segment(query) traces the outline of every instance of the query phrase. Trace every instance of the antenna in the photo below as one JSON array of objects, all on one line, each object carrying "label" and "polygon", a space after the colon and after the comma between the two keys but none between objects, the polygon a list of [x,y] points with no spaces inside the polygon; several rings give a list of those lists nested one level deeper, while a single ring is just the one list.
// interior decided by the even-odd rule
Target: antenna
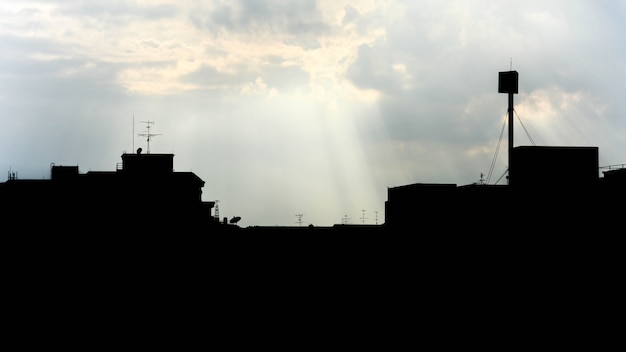
[{"label": "antenna", "polygon": [[16,180],[17,178],[17,172],[13,171],[10,170],[12,169],[9,169],[8,174],[8,180]]},{"label": "antenna", "polygon": [[367,219],[365,216],[365,211],[366,210],[362,209],[362,214],[361,219],[363,224],[365,224],[365,220]]},{"label": "antenna", "polygon": [[296,214],[296,216],[298,219],[296,223],[300,224],[298,225],[301,226],[302,226],[302,218],[304,214]]},{"label": "antenna", "polygon": [[[149,155],[150,151],[150,141],[151,137],[156,136],[161,134],[156,134],[150,133],[150,128],[151,128],[150,124],[154,124],[154,122],[152,121],[140,121],[147,124],[146,129],[147,127],[147,131],[143,133],[139,133],[138,136],[142,136],[147,137],[147,152]],[[133,148],[134,150],[134,145]]]}]

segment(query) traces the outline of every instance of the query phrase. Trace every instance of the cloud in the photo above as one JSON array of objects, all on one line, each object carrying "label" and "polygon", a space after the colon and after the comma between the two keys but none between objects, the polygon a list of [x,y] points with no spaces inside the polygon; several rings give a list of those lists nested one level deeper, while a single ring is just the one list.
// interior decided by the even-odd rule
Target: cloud
[{"label": "cloud", "polygon": [[223,210],[242,217],[241,224],[293,224],[296,213],[306,213],[305,221],[317,224],[339,222],[344,214],[358,220],[362,208],[382,213],[387,187],[416,182],[474,183],[497,156],[497,174],[506,169],[505,155],[496,155],[507,110],[507,96],[497,93],[498,72],[513,68],[520,73],[520,92],[516,97],[516,143],[529,144],[526,131],[541,145],[599,145],[601,164],[624,163],[625,106],[620,83],[626,78],[625,50],[619,45],[626,34],[626,6],[620,2],[528,1],[517,4],[494,1],[317,1],[213,1],[11,2],[0,3],[0,124],[1,169],[19,168],[22,177],[45,177],[50,162],[77,164],[84,170],[112,170],[123,150],[132,151],[146,141],[133,135],[132,121],[154,120],[159,134],[150,148],[176,154],[175,168],[194,171],[207,182],[204,199],[220,199]]},{"label": "cloud", "polygon": [[327,29],[326,23],[322,21],[321,15],[315,1],[302,1],[297,3],[288,1],[271,1],[233,1],[224,3],[194,12],[193,18],[196,25],[214,32],[224,29],[228,32],[252,34],[286,35],[297,37],[323,34]]},{"label": "cloud", "polygon": [[75,18],[73,17],[87,18],[91,21],[103,23],[110,25],[127,25],[133,21],[151,21],[176,17],[180,12],[180,7],[176,5],[176,2],[166,1],[159,3],[159,1],[134,1],[112,0],[105,2],[98,2],[75,0],[65,0],[54,6],[53,14],[64,17]]}]

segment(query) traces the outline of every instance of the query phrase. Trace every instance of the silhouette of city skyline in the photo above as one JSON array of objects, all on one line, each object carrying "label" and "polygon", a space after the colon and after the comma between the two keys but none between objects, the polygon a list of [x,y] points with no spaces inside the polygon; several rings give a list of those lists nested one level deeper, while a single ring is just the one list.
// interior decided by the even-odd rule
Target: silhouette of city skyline
[{"label": "silhouette of city skyline", "polygon": [[[174,154],[144,153],[140,147],[135,153],[123,153],[114,170],[80,173],[77,165],[50,165],[50,179],[20,179],[13,171],[0,186],[0,199],[3,227],[18,261],[40,265],[55,265],[59,258],[73,258],[72,266],[116,265],[116,275],[136,277],[125,273],[128,268],[156,266],[165,273],[172,269],[188,280],[214,280],[215,272],[207,279],[205,258],[224,270],[218,282],[244,290],[253,297],[275,300],[253,290],[265,288],[272,274],[279,273],[270,284],[291,289],[293,281],[310,288],[312,282],[329,291],[350,293],[339,300],[361,302],[348,311],[356,317],[377,314],[385,319],[410,312],[431,335],[429,343],[440,346],[494,346],[503,348],[570,347],[607,351],[619,345],[613,321],[616,304],[622,300],[615,285],[622,275],[623,200],[626,193],[626,164],[605,168],[599,166],[599,148],[592,146],[512,146],[512,127],[509,145],[509,173],[506,185],[485,184],[415,183],[388,188],[384,219],[381,224],[365,224],[364,209],[361,224],[344,222],[330,226],[303,226],[301,213],[296,214],[298,222],[290,226],[239,226],[240,214],[220,218],[217,201],[202,201],[204,181],[192,172],[174,172]],[[512,97],[517,91],[517,72],[500,74],[499,92],[509,94],[509,124],[512,120]],[[382,299],[393,315],[366,310],[375,299]],[[242,301],[250,297],[237,292],[230,294]],[[408,327],[405,323],[393,325],[399,332]],[[335,295],[322,301],[334,304]],[[253,288],[241,285],[241,281],[250,282]],[[364,293],[368,302],[358,301]],[[316,292],[321,298],[328,293]]]},{"label": "silhouette of city skyline", "polygon": [[[614,197],[623,195],[626,182],[626,164],[613,166],[600,172],[598,147],[589,146],[523,146],[513,147],[514,133],[513,129],[514,95],[518,93],[519,75],[516,71],[505,71],[498,74],[498,93],[508,94],[508,114],[509,136],[507,185],[477,184],[459,185],[453,184],[419,183],[388,187],[384,218],[380,224],[376,215],[376,224],[365,224],[365,210],[362,210],[361,221],[350,221],[346,214],[340,223],[330,226],[302,226],[302,214],[296,214],[298,226],[249,226],[244,229],[256,232],[278,232],[322,229],[375,231],[394,230],[414,226],[416,222],[434,222],[449,218],[460,219],[465,223],[481,222],[474,215],[491,208],[495,218],[513,220],[514,206],[525,209],[526,205],[547,211],[555,209],[576,214],[578,219],[588,219],[588,223],[607,220],[605,215],[610,213]],[[174,172],[174,154],[150,154],[149,145],[150,138],[159,134],[150,132],[150,121],[141,121],[147,124],[146,130],[136,135],[148,138],[148,150],[144,154],[141,147],[134,153],[123,153],[115,171],[90,171],[81,175],[77,166],[50,165],[50,179],[38,180],[23,180],[18,178],[16,172],[10,172],[7,181],[0,184],[0,196],[5,214],[29,214],[50,222],[70,223],[74,218],[103,223],[122,214],[135,214],[137,228],[161,228],[165,225],[175,227],[211,229],[212,231],[242,229],[237,225],[243,214],[233,214],[220,220],[215,201],[202,201],[204,181],[192,172]],[[504,204],[508,206],[492,208],[489,204]],[[539,200],[535,203],[528,203],[521,199]],[[152,225],[148,219],[156,219]]]}]

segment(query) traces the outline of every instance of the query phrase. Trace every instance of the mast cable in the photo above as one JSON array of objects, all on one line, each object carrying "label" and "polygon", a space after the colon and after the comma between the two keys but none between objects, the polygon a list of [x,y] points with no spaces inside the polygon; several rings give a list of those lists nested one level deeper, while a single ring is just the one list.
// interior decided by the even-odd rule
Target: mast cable
[{"label": "mast cable", "polygon": [[535,146],[535,142],[534,141],[526,129],[526,128],[522,122],[521,119],[517,113],[517,112],[515,109],[513,110],[519,121],[526,134],[533,146]]},{"label": "mast cable", "polygon": [[[499,139],[495,150],[494,157],[490,166],[489,172],[486,179],[486,183],[489,184],[493,171],[497,157],[498,152],[503,138],[504,129],[507,120],[505,116]],[[513,110],[518,120],[529,140],[533,146],[536,146],[535,142],[523,123],[520,116],[514,108]],[[497,184],[508,171],[508,166],[503,175],[494,183]]]},{"label": "mast cable", "polygon": [[494,156],[491,163],[487,178],[486,177],[486,182],[488,185],[491,178],[497,157],[503,137],[504,132],[506,124],[507,116],[508,115],[505,115],[499,139],[494,154]]},{"label": "mast cable", "polygon": [[494,184],[498,184],[498,183],[508,172],[508,168],[507,168],[498,179]]}]

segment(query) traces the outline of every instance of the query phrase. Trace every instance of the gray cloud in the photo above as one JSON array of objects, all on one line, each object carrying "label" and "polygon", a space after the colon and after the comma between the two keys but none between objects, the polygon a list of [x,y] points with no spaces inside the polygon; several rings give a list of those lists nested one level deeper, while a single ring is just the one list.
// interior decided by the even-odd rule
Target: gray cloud
[{"label": "gray cloud", "polygon": [[323,22],[316,6],[316,1],[301,1],[297,2],[285,1],[248,1],[241,0],[218,4],[208,9],[200,8],[191,15],[194,25],[214,31],[222,29],[232,32],[254,33],[259,32],[266,32],[276,35],[296,36],[319,35],[328,30],[327,24]]},{"label": "gray cloud", "polygon": [[118,24],[127,25],[129,20],[155,20],[176,17],[179,13],[179,7],[173,4],[144,5],[134,1],[112,0],[101,2],[75,0],[65,0],[57,5],[53,13],[57,15],[75,17],[75,16],[95,18],[98,21],[103,21],[113,25]]},{"label": "gray cloud", "polygon": [[[626,8],[621,2],[529,1],[517,4],[489,1],[466,2],[444,1],[395,1],[371,4],[355,1],[251,1],[179,3],[152,5],[121,1],[101,3],[81,2],[35,3],[0,7],[4,21],[0,23],[0,170],[17,170],[22,177],[47,177],[49,162],[79,165],[82,171],[113,169],[123,151],[146,145],[144,140],[133,135],[133,114],[137,131],[144,127],[140,121],[154,120],[158,135],[152,146],[156,152],[175,152],[175,169],[195,171],[206,183],[204,199],[219,199],[224,214],[242,216],[242,225],[294,223],[294,213],[306,213],[305,221],[320,225],[338,223],[345,214],[357,220],[363,207],[382,216],[387,187],[415,182],[471,183],[489,169],[502,129],[507,106],[506,95],[497,93],[497,74],[512,67],[520,73],[520,92],[515,98],[517,113],[536,142],[546,145],[598,145],[601,165],[625,163],[626,108],[620,83],[626,78],[625,52],[621,42],[626,33]],[[530,144],[521,125],[516,125],[516,142]],[[504,153],[498,157],[497,176],[506,168]]]}]

